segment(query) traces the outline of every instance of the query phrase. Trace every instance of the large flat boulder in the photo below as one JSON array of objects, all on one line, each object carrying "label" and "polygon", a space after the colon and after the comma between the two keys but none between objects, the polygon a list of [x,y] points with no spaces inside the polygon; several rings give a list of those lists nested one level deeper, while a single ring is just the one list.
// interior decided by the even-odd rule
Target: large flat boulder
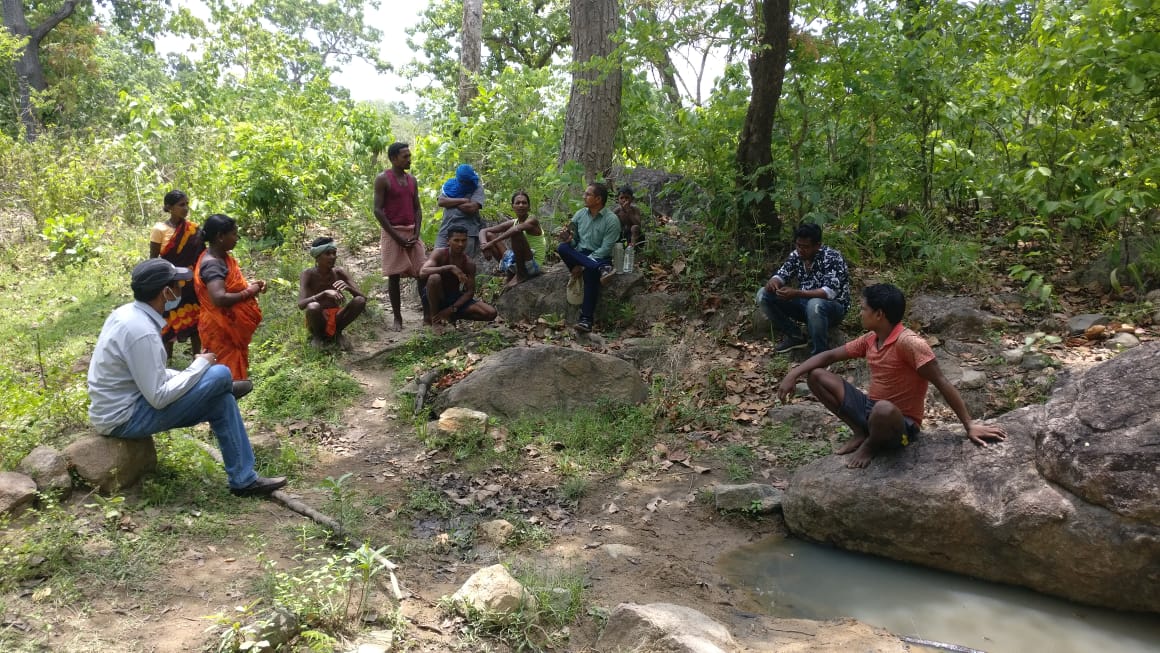
[{"label": "large flat boulder", "polygon": [[648,389],[631,363],[613,356],[554,346],[511,347],[491,355],[482,361],[477,369],[437,398],[435,405],[437,411],[452,406],[470,408],[494,415],[514,417],[524,413],[595,407],[603,403],[638,404],[648,400]]},{"label": "large flat boulder", "polygon": [[1153,392],[1160,380],[1160,343],[1142,346],[1076,376],[1045,405],[1022,408],[998,419],[1008,432],[1007,441],[979,449],[966,440],[961,428],[925,433],[910,448],[877,456],[867,470],[846,470],[846,457],[831,456],[799,469],[782,500],[787,525],[795,535],[853,550],[1016,585],[1077,601],[1126,610],[1160,612],[1160,424],[1160,393]]},{"label": "large flat boulder", "polygon": [[727,628],[697,610],[679,605],[664,603],[646,604],[622,603],[614,609],[596,645],[596,650],[602,652],[638,651],[642,653],[722,653],[735,649],[735,642]]},{"label": "large flat boulder", "polygon": [[[570,272],[562,263],[546,269],[544,273],[506,290],[500,295],[495,304],[500,315],[509,322],[532,322],[544,315],[556,315],[571,321],[579,316],[579,307],[567,303],[565,293],[570,277]],[[618,313],[635,310],[630,304],[632,296],[645,292],[644,276],[638,272],[626,274],[617,274],[602,288],[596,311],[597,322],[617,317]]]}]

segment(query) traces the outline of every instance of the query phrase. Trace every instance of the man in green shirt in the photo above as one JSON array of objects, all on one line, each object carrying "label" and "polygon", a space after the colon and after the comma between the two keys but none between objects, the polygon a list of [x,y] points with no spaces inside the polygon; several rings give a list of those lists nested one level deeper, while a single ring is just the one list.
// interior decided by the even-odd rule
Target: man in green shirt
[{"label": "man in green shirt", "polygon": [[611,263],[612,249],[620,236],[620,222],[614,212],[606,207],[609,189],[603,184],[596,183],[588,186],[584,194],[585,208],[575,213],[569,226],[563,229],[558,235],[560,243],[556,251],[575,277],[584,276],[584,292],[579,321],[575,326],[576,331],[588,332],[592,330],[595,307],[598,300],[601,287],[614,273]]}]

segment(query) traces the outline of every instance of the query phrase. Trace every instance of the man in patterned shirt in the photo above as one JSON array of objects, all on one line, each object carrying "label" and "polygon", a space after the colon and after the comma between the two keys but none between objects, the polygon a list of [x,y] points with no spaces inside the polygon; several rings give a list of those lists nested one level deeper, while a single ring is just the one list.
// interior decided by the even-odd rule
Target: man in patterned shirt
[{"label": "man in patterned shirt", "polygon": [[[828,329],[842,321],[850,305],[850,282],[846,262],[838,251],[822,244],[822,231],[819,225],[803,223],[794,231],[795,249],[774,276],[757,292],[756,299],[758,305],[769,320],[785,336],[774,350],[781,353],[811,345],[811,356],[828,350]],[[807,335],[803,336],[799,323],[805,323]],[[792,287],[788,284],[795,279],[798,287]]]}]

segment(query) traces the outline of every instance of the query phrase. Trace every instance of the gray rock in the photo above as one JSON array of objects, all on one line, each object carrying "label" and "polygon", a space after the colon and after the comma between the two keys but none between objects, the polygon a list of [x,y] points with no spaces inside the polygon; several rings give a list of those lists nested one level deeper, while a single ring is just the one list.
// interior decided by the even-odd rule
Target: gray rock
[{"label": "gray rock", "polygon": [[93,435],[87,435],[67,446],[63,452],[82,480],[106,494],[134,485],[146,474],[155,471],[157,467],[157,455],[153,438],[125,439]]},{"label": "gray rock", "polygon": [[1145,295],[1143,300],[1151,302],[1154,304],[1160,304],[1160,289],[1156,289],[1148,291]]},{"label": "gray rock", "polygon": [[648,399],[648,389],[633,365],[613,356],[554,346],[511,347],[489,356],[469,375],[454,385],[436,399],[436,407],[462,406],[509,418],[525,413],[536,413],[554,410],[567,411],[600,405],[606,402],[617,404],[640,404]]},{"label": "gray rock", "polygon": [[290,610],[283,608],[274,608],[258,614],[250,623],[242,627],[242,642],[268,642],[268,648],[260,650],[279,651],[299,634],[300,626],[297,616]]},{"label": "gray rock", "polygon": [[981,371],[970,369],[964,369],[961,374],[961,378],[958,387],[967,390],[981,389],[986,385],[988,378],[986,373]]},{"label": "gray rock", "polygon": [[735,511],[750,512],[758,514],[768,514],[781,510],[783,492],[769,485],[754,483],[734,485],[718,485],[714,487],[715,506],[720,511]]},{"label": "gray rock", "polygon": [[[649,211],[655,215],[673,215],[676,210],[687,203],[680,195],[678,186],[684,176],[661,170],[637,167],[631,170],[618,169],[614,171],[615,186],[630,185],[633,189],[637,205],[640,206],[648,227]],[[653,235],[651,232],[646,234],[650,239]],[[704,192],[697,195],[703,196]],[[610,190],[614,190],[610,185]]]},{"label": "gray rock", "polygon": [[68,462],[64,455],[52,447],[41,445],[32,450],[19,464],[19,469],[33,479],[36,483],[37,489],[41,492],[55,492],[62,498],[67,498],[72,492],[72,480],[69,470]]},{"label": "gray rock", "polygon": [[482,569],[473,574],[451,597],[452,601],[463,614],[473,610],[481,612],[488,618],[501,622],[517,614],[526,607],[534,613],[536,605],[535,596],[527,592],[519,582],[511,576],[503,565],[497,564]]},{"label": "gray rock", "polygon": [[619,653],[623,651],[631,651],[643,653],[722,653],[735,650],[736,644],[726,627],[694,609],[667,603],[640,604],[622,603],[613,610],[596,644],[596,650],[601,653]]},{"label": "gray rock", "polygon": [[36,482],[28,476],[15,472],[0,472],[0,514],[19,515],[35,501],[37,492]]},{"label": "gray rock", "polygon": [[1134,335],[1130,333],[1122,332],[1117,334],[1107,341],[1110,346],[1118,347],[1124,349],[1130,349],[1140,345],[1140,340]]},{"label": "gray rock", "polygon": [[970,297],[945,297],[929,295],[919,295],[910,302],[908,314],[911,321],[926,333],[936,333],[945,338],[970,338],[975,339],[984,337],[990,331],[1004,328],[1007,324],[1004,319],[980,309],[978,300]]},{"label": "gray rock", "polygon": [[838,419],[818,402],[800,402],[788,404],[776,404],[767,411],[767,415],[776,423],[788,423],[799,428],[808,428],[814,425],[826,425],[835,423]]},{"label": "gray rock", "polygon": [[1048,367],[1053,367],[1055,363],[1054,359],[1048,355],[1038,352],[1028,352],[1023,357],[1020,366],[1023,370],[1034,371],[1044,369]]},{"label": "gray rock", "polygon": [[1029,588],[1081,602],[1126,610],[1160,612],[1160,446],[1160,392],[1124,392],[1124,388],[1155,388],[1160,381],[1160,343],[1149,343],[1077,374],[1044,405],[1023,408],[998,418],[1009,438],[983,449],[968,443],[960,428],[926,433],[911,447],[877,456],[867,470],[848,470],[842,457],[831,456],[801,468],[793,478],[782,505],[787,525],[793,534],[849,549]]},{"label": "gray rock", "polygon": [[1003,360],[1009,365],[1017,365],[1021,363],[1026,353],[1023,348],[1016,348],[1014,349],[1006,350],[1001,353]]},{"label": "gray rock", "polygon": [[1101,314],[1081,314],[1069,318],[1067,322],[1068,333],[1070,336],[1083,335],[1088,328],[1097,325],[1105,325],[1109,323],[1109,319],[1105,316]]},{"label": "gray rock", "polygon": [[633,323],[645,327],[660,321],[667,316],[682,314],[687,309],[690,299],[689,294],[684,292],[675,292],[671,293],[645,293],[632,295],[630,301],[633,311]]},{"label": "gray rock", "polygon": [[[541,316],[556,315],[573,322],[579,315],[579,307],[569,305],[566,300],[565,291],[571,274],[564,265],[560,264],[546,269],[544,273],[507,290],[500,295],[495,305],[501,316],[509,322],[523,321],[532,323]],[[632,309],[631,298],[645,289],[644,276],[638,272],[626,274],[617,274],[602,288],[596,312],[597,322],[631,316]]]}]

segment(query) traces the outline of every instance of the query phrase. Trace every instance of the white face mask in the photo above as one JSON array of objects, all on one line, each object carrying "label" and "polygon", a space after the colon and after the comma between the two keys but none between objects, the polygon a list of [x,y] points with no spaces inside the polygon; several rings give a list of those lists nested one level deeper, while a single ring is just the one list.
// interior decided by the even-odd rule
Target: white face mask
[{"label": "white face mask", "polygon": [[164,304],[164,311],[171,311],[177,308],[181,301],[181,296],[174,293],[170,287],[166,287],[164,290],[174,294],[175,296],[170,300],[166,300]]}]

